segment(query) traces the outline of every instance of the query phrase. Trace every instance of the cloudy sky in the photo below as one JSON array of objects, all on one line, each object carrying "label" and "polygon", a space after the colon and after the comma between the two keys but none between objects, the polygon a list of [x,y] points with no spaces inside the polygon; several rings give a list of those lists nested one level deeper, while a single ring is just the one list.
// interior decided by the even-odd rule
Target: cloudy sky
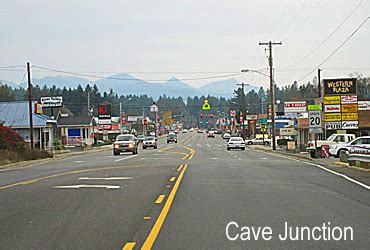
[{"label": "cloudy sky", "polygon": [[[370,14],[370,0],[260,0],[256,1],[244,0],[215,1],[195,0],[120,1],[74,0],[53,1],[47,0],[2,0],[0,11],[0,67],[11,65],[19,65],[29,61],[34,65],[73,71],[86,71],[101,75],[108,75],[112,72],[134,72],[133,75],[145,79],[167,79],[173,76],[181,79],[220,75],[238,72],[242,69],[262,69],[268,66],[265,47],[257,45],[259,41],[282,41],[283,45],[274,47],[274,61],[276,82],[280,85],[290,84],[295,80],[300,79],[316,67],[340,45]],[[323,66],[323,77],[345,76],[354,71],[370,76],[370,20],[329,60]],[[257,85],[268,86],[268,78],[258,74],[249,73],[235,78]],[[19,82],[23,75],[21,67],[14,71],[0,69],[0,78]],[[350,18],[318,49],[308,57],[306,55],[326,39],[345,19],[358,4],[360,5]],[[33,76],[38,77],[54,74],[35,70]],[[199,86],[208,82],[207,81],[187,81],[190,85]],[[313,79],[315,72],[300,81],[303,83]]]}]

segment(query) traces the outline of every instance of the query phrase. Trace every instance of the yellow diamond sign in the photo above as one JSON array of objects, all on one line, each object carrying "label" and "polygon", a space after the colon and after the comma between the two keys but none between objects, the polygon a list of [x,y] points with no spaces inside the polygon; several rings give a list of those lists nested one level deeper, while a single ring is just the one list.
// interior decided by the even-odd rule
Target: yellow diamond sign
[{"label": "yellow diamond sign", "polygon": [[209,104],[207,99],[205,100],[204,101],[204,102],[202,106],[202,110],[210,110],[211,109],[210,104]]}]

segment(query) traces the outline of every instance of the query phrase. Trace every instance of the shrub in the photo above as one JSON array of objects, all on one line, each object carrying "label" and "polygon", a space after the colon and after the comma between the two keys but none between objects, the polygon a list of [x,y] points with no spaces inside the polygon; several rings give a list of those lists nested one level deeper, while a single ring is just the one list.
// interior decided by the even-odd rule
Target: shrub
[{"label": "shrub", "polygon": [[15,131],[8,127],[4,126],[0,126],[0,150],[23,150],[25,147],[25,143],[21,136],[15,132]]}]

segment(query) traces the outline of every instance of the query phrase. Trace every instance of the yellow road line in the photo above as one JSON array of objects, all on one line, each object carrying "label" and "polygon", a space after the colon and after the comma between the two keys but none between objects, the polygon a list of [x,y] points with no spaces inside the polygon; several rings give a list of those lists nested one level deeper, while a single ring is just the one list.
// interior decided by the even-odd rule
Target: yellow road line
[{"label": "yellow road line", "polygon": [[193,157],[195,153],[195,150],[191,148],[184,145],[182,146],[190,151],[188,159],[191,160]]},{"label": "yellow road line", "polygon": [[165,195],[159,195],[156,201],[155,200],[155,204],[161,204],[163,201],[165,197]]},{"label": "yellow road line", "polygon": [[189,156],[187,153],[182,159],[183,160],[187,159]]},{"label": "yellow road line", "polygon": [[183,166],[183,164],[181,164],[177,170],[179,172],[180,172]]},{"label": "yellow road line", "polygon": [[173,177],[169,180],[172,182],[177,178],[175,177]]},{"label": "yellow road line", "polygon": [[127,242],[122,249],[123,250],[130,250],[134,249],[134,247],[136,244],[136,242]]},{"label": "yellow road line", "polygon": [[168,146],[170,147],[166,147],[162,149],[158,150],[158,152],[162,152],[170,149],[176,147],[174,146]]},{"label": "yellow road line", "polygon": [[172,186],[168,185],[167,184],[166,188],[170,188]]},{"label": "yellow road line", "polygon": [[175,196],[185,172],[187,168],[187,165],[185,165],[182,170],[175,184],[173,189],[172,189],[166,202],[159,216],[150,232],[141,249],[145,249],[144,250],[152,248],[157,237],[165,220],[171,206],[175,197]]},{"label": "yellow road line", "polygon": [[142,218],[145,220],[150,220],[152,218],[150,216],[146,216]]},{"label": "yellow road line", "polygon": [[22,185],[26,185],[38,182],[38,181],[56,177],[72,174],[84,173],[87,172],[100,171],[116,169],[122,168],[137,167],[143,167],[148,166],[152,167],[154,165],[134,165],[130,166],[126,166],[108,167],[92,169],[77,170],[65,172],[57,174],[41,177],[33,179],[27,180],[20,182],[15,183],[4,186],[0,186],[0,190],[1,190],[17,186]]}]

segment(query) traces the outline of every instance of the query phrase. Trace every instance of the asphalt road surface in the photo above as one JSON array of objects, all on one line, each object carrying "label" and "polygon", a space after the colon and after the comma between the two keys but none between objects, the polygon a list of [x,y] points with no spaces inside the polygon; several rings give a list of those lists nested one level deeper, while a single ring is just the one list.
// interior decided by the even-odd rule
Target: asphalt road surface
[{"label": "asphalt road surface", "polygon": [[[346,177],[337,175],[310,163],[248,148],[244,151],[227,151],[225,142],[219,137],[206,139],[205,134],[193,133],[179,134],[179,144],[167,144],[164,138],[159,139],[160,148],[156,149],[139,150],[139,155],[123,154],[114,157],[111,150],[88,153],[40,163],[0,170],[0,249],[178,249],[239,249],[254,248],[295,249],[299,248],[346,249],[369,249],[370,203],[369,187]],[[279,234],[284,236],[285,223],[294,229],[292,236],[285,240],[279,238]],[[306,228],[301,238],[295,238],[295,229]],[[345,232],[347,239],[338,236],[340,232]],[[324,233],[334,233],[334,240]],[[329,229],[322,229],[324,223]],[[266,234],[262,238],[262,229]],[[317,227],[314,234],[309,234]]]}]

